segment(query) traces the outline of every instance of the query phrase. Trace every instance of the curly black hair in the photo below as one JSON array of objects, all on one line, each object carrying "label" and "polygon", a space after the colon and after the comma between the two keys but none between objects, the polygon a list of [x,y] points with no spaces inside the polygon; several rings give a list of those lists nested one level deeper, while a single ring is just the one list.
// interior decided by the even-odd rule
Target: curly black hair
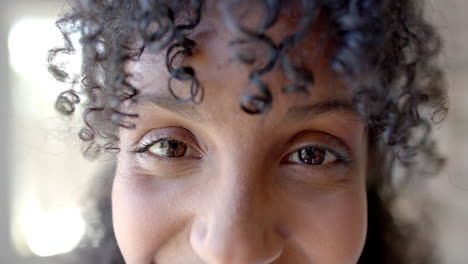
[{"label": "curly black hair", "polygon": [[[321,46],[333,47],[329,61],[330,67],[353,92],[353,103],[368,126],[371,163],[369,170],[368,190],[369,228],[365,248],[359,263],[432,263],[429,239],[417,241],[427,244],[428,252],[421,244],[414,252],[410,246],[416,236],[414,226],[396,218],[392,212],[399,188],[394,182],[395,174],[399,173],[403,182],[435,174],[443,167],[444,159],[439,153],[431,132],[433,127],[443,120],[447,111],[446,94],[443,74],[435,61],[441,50],[441,39],[432,25],[425,20],[423,1],[403,0],[299,0],[295,1],[267,0],[257,1],[265,11],[256,27],[246,27],[238,16],[229,12],[229,5],[236,4],[242,0],[226,0],[223,15],[228,26],[240,33],[242,37],[229,43],[239,63],[250,65],[257,59],[243,47],[247,45],[259,45],[267,51],[266,62],[250,72],[249,81],[257,92],[241,97],[240,106],[247,114],[265,114],[275,104],[269,84],[261,78],[278,66],[290,83],[281,89],[283,93],[308,92],[314,88],[314,73],[289,56],[303,40],[319,16],[325,17],[329,26],[321,40]],[[181,58],[191,56],[197,44],[190,34],[199,23],[206,8],[214,0],[95,0],[77,1],[71,0],[71,10],[56,22],[65,39],[65,46],[49,51],[49,70],[58,81],[71,83],[71,89],[60,94],[56,102],[56,109],[65,115],[72,115],[82,100],[84,126],[78,136],[85,142],[84,154],[92,158],[103,152],[118,151],[117,127],[131,129],[135,127],[132,120],[139,117],[137,113],[129,113],[122,110],[123,103],[136,103],[140,91],[128,80],[133,76],[126,68],[127,63],[138,60],[143,52],[164,52],[169,75],[168,88],[173,96],[184,102],[200,104],[203,100],[204,90],[193,67],[179,63]],[[266,32],[277,22],[284,8],[291,7],[291,2],[300,13],[296,30],[277,43]],[[74,33],[80,33],[83,52],[82,73],[77,77],[67,72],[56,59],[62,55],[73,55],[76,50],[70,39]],[[175,82],[186,84],[190,97],[182,98],[172,87]],[[111,234],[108,243],[115,243],[110,223],[107,219],[103,226]],[[120,256],[116,246],[114,256]],[[119,263],[113,257],[112,263]]]}]

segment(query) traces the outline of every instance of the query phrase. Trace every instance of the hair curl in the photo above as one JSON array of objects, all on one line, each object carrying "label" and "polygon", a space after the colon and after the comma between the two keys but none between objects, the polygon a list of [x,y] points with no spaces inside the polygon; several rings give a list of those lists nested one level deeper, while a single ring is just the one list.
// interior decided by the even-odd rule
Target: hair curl
[{"label": "hair curl", "polygon": [[[369,233],[360,263],[430,263],[429,258],[409,260],[406,253],[410,235],[404,227],[392,217],[391,208],[397,193],[392,181],[396,165],[404,167],[404,179],[437,172],[444,165],[431,136],[432,127],[442,121],[447,111],[443,73],[434,62],[441,49],[441,41],[434,29],[424,18],[422,1],[400,0],[308,0],[296,1],[302,15],[295,31],[276,44],[266,32],[278,21],[286,1],[276,0],[257,1],[263,5],[265,12],[258,27],[246,27],[224,8],[224,15],[227,25],[241,33],[242,37],[230,43],[240,64],[254,64],[255,58],[242,46],[251,44],[264,46],[267,53],[266,63],[250,72],[249,81],[257,92],[242,96],[240,106],[247,114],[265,114],[275,103],[269,85],[261,78],[278,64],[290,83],[282,89],[283,93],[306,92],[313,89],[314,75],[312,71],[293,61],[289,55],[304,38],[320,13],[326,17],[330,25],[326,33],[324,43],[331,38],[334,42],[329,64],[332,70],[337,73],[353,92],[353,104],[366,121],[369,131],[369,139],[373,160],[369,173]],[[136,102],[139,90],[130,83],[131,74],[126,69],[126,63],[138,60],[144,51],[165,52],[167,69],[170,75],[167,88],[178,100],[200,104],[203,100],[204,90],[193,67],[179,64],[180,58],[192,56],[196,43],[189,34],[200,22],[207,1],[199,0],[87,0],[83,1],[71,1],[71,11],[56,22],[65,39],[64,47],[52,49],[49,56],[49,70],[58,81],[69,82],[73,85],[71,89],[60,94],[56,103],[57,110],[65,115],[73,115],[82,97],[84,127],[78,135],[85,143],[84,154],[94,157],[104,150],[118,150],[116,127],[134,129],[132,120],[139,115],[120,110],[125,102]],[[83,65],[80,80],[73,78],[56,61],[57,56],[72,54],[76,51],[70,40],[70,35],[80,33],[83,52]],[[172,87],[175,82],[185,83],[190,95],[187,99],[180,97]],[[228,5],[242,0],[226,0]],[[81,83],[81,89],[75,89],[77,80]]]}]

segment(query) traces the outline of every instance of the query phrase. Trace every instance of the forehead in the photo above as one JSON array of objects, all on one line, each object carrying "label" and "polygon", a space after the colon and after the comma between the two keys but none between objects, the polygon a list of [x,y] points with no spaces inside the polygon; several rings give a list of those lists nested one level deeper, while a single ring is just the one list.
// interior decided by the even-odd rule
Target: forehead
[{"label": "forehead", "polygon": [[[197,107],[199,111],[209,115],[224,115],[241,114],[239,104],[242,94],[254,94],[259,91],[248,81],[251,73],[265,64],[270,54],[268,48],[261,42],[255,42],[237,46],[230,45],[233,41],[245,38],[243,34],[235,30],[230,24],[233,20],[247,28],[255,28],[265,13],[259,5],[239,5],[243,7],[231,14],[225,13],[230,1],[222,1],[217,4],[212,3],[205,6],[200,24],[188,33],[188,37],[195,41],[196,45],[192,56],[183,58],[176,63],[193,67],[203,90],[203,102]],[[330,68],[329,60],[332,42],[327,36],[327,25],[319,13],[318,17],[302,41],[290,49],[287,54],[295,62],[314,73],[314,84],[308,87],[308,93],[300,92],[292,94],[285,94],[280,90],[292,83],[278,64],[267,74],[262,75],[262,79],[268,86],[273,95],[273,102],[272,111],[267,115],[274,116],[282,116],[291,107],[326,101],[351,101],[351,93]],[[166,52],[155,53],[145,51],[140,60],[129,64],[129,68],[134,77],[132,81],[140,91],[140,98],[151,97],[158,97],[167,98],[171,96],[168,87],[168,81],[170,77],[166,64]],[[299,13],[292,4],[281,11],[278,21],[267,32],[267,36],[275,43],[279,43],[297,30]],[[183,97],[189,95],[190,85],[186,83],[172,83],[175,91]],[[254,57],[254,62],[250,64],[242,63],[236,58],[240,53]]]}]

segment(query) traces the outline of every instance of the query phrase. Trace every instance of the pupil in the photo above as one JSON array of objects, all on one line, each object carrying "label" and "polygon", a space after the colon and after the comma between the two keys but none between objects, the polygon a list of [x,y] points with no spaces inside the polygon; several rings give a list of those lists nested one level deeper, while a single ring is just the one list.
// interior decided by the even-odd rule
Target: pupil
[{"label": "pupil", "polygon": [[314,165],[320,165],[324,162],[325,156],[325,151],[321,149],[313,148],[307,148],[302,150],[301,149],[300,156],[301,161],[307,164]]},{"label": "pupil", "polygon": [[185,155],[187,148],[185,144],[181,142],[173,140],[168,140],[170,141],[164,141],[160,143],[160,150],[162,155],[168,157],[173,157],[173,158],[177,157],[181,157]]},{"label": "pupil", "polygon": [[173,158],[183,157],[186,153],[188,148],[186,144],[183,142],[175,140],[165,140],[161,141],[149,148],[149,152],[153,153],[153,154],[166,157]]},{"label": "pupil", "polygon": [[174,141],[170,141],[169,144],[169,148],[175,150],[177,149],[179,145],[178,143]]}]

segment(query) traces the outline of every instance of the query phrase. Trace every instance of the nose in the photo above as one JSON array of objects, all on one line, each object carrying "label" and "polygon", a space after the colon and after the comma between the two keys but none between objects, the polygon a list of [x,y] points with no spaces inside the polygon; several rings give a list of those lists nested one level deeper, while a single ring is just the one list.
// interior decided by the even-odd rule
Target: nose
[{"label": "nose", "polygon": [[283,240],[274,217],[273,205],[266,192],[261,190],[261,183],[255,184],[252,175],[241,175],[234,172],[222,175],[222,179],[226,177],[235,180],[226,180],[210,195],[210,199],[207,203],[205,213],[202,217],[198,217],[193,221],[190,237],[190,241],[193,249],[204,262],[210,264],[267,264],[272,263],[279,258],[283,249]]}]

